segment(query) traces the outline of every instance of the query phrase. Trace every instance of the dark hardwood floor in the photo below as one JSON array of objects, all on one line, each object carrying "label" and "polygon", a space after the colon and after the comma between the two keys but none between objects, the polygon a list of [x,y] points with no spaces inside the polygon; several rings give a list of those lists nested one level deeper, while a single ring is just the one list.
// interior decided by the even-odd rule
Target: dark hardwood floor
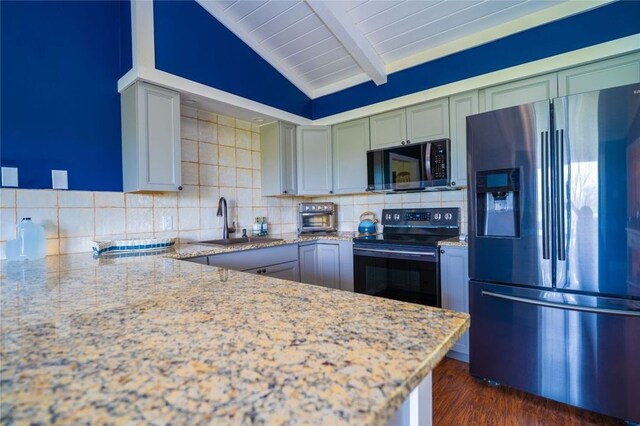
[{"label": "dark hardwood floor", "polygon": [[507,425],[511,426],[530,425],[617,425],[626,425],[622,421],[511,389],[502,386],[494,387],[472,377],[468,370],[468,364],[447,358],[445,358],[433,372],[433,417],[435,426],[464,425]]}]

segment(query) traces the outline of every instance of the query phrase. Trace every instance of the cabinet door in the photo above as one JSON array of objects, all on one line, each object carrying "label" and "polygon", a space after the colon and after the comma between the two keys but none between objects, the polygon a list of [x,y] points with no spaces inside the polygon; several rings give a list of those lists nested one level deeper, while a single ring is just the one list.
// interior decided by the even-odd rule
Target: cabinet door
[{"label": "cabinet door", "polygon": [[261,165],[261,178],[262,186],[261,191],[263,196],[268,196],[281,195],[283,191],[283,181],[282,176],[284,172],[283,167],[283,158],[280,137],[280,122],[274,122],[260,127]]},{"label": "cabinet door", "polygon": [[336,289],[340,289],[340,254],[339,245],[335,244],[318,243],[317,246],[318,284],[322,286]]},{"label": "cabinet door", "polygon": [[297,171],[296,164],[297,160],[296,149],[296,130],[295,125],[288,123],[280,122],[280,148],[282,160],[281,161],[282,166],[281,171],[281,194],[295,195],[297,190]]},{"label": "cabinet door", "polygon": [[452,96],[449,98],[450,114],[451,142],[451,185],[455,187],[467,186],[467,140],[466,117],[478,113],[478,91],[472,91]]},{"label": "cabinet door", "polygon": [[370,116],[371,149],[378,149],[386,147],[399,145],[406,140],[406,113],[405,109],[401,109],[377,115]]},{"label": "cabinet door", "polygon": [[316,242],[311,244],[303,245],[299,246],[300,281],[303,283],[312,284],[318,284],[318,275],[317,252],[317,246]]},{"label": "cabinet door", "polygon": [[216,266],[234,270],[243,271],[251,269],[259,269],[264,267],[264,265],[273,265],[293,261],[298,259],[298,247],[294,244],[289,244],[278,246],[238,251],[234,252],[209,255],[208,264],[212,266]]},{"label": "cabinet door", "polygon": [[297,133],[297,170],[298,184],[297,193],[300,195],[324,195],[332,193],[332,163],[331,130],[330,126],[299,126]]},{"label": "cabinet door", "polygon": [[557,97],[557,74],[553,73],[545,75],[521,80],[484,89],[481,95],[480,112],[484,112],[549,99]]},{"label": "cabinet door", "polygon": [[406,108],[407,130],[407,142],[414,143],[423,142],[437,139],[448,138],[450,133],[449,128],[449,110],[448,99],[446,98]]},{"label": "cabinet door", "polygon": [[333,190],[335,194],[361,193],[365,191],[367,186],[367,158],[366,153],[369,148],[369,117],[335,125],[332,130],[333,156]]},{"label": "cabinet door", "polygon": [[286,263],[265,267],[261,269],[261,275],[265,275],[270,277],[299,282],[300,280],[298,261],[292,261]]},{"label": "cabinet door", "polygon": [[[442,307],[446,309],[462,312],[469,312],[468,290],[469,286],[468,267],[468,251],[466,247],[452,247],[446,246],[441,248],[441,275]],[[468,362],[469,350],[469,337],[467,331],[451,349],[454,353],[449,352],[449,356]]]},{"label": "cabinet door", "polygon": [[180,102],[179,93],[141,82],[137,82],[122,93],[121,100],[123,156],[123,188],[125,192],[146,191],[177,191],[181,189]]},{"label": "cabinet door", "polygon": [[603,89],[640,82],[640,52],[582,66],[558,72],[558,86],[559,96],[564,96]]}]

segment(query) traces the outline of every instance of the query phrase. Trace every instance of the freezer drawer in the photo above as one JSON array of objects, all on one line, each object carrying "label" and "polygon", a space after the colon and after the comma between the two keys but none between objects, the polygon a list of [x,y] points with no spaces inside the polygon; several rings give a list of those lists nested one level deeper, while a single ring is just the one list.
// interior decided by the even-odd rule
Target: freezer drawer
[{"label": "freezer drawer", "polygon": [[[471,340],[470,371],[473,376],[492,380],[505,385],[538,395],[626,420],[640,422],[640,315],[640,302],[621,299],[609,299],[470,281]],[[571,310],[559,307],[562,303],[572,304]]]}]

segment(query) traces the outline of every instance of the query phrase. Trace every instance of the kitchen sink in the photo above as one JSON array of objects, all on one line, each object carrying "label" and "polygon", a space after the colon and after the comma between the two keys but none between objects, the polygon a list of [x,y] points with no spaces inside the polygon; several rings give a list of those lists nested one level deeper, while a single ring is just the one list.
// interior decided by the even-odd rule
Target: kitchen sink
[{"label": "kitchen sink", "polygon": [[210,245],[220,245],[225,246],[232,245],[253,243],[282,241],[283,240],[278,238],[260,237],[247,237],[243,238],[241,237],[239,238],[233,238],[213,240],[202,241],[194,242],[191,244]]}]

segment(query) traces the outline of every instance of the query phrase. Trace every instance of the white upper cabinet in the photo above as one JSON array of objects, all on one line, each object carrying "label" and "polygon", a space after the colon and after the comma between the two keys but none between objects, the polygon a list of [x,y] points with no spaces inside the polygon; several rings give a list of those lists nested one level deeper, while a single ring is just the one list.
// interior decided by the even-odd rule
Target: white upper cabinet
[{"label": "white upper cabinet", "polygon": [[484,112],[504,108],[550,99],[557,97],[558,92],[557,87],[557,73],[548,74],[487,88],[480,92],[480,112]]},{"label": "white upper cabinet", "polygon": [[370,123],[371,141],[370,146],[371,150],[398,145],[406,141],[406,111],[403,109],[376,115],[370,117]]},{"label": "white upper cabinet", "polygon": [[451,137],[451,185],[455,187],[467,186],[467,138],[466,117],[478,113],[478,91],[474,90],[449,97]]},{"label": "white upper cabinet", "polygon": [[180,95],[176,92],[141,82],[136,82],[121,93],[122,139],[123,171],[123,192],[152,191],[177,191],[181,189]]},{"label": "white upper cabinet", "polygon": [[406,108],[407,126],[407,143],[418,143],[437,139],[448,138],[450,133],[449,124],[449,102],[448,98],[442,99]]},{"label": "white upper cabinet", "polygon": [[640,82],[640,52],[594,63],[571,69],[558,72],[558,86],[559,96],[571,95],[591,91],[598,90]]},{"label": "white upper cabinet", "polygon": [[261,157],[262,191],[262,196],[285,195],[295,195],[297,187],[296,129],[294,124],[282,122],[275,122],[260,127],[261,139]]},{"label": "white upper cabinet", "polygon": [[323,195],[333,193],[332,172],[332,159],[331,126],[298,126],[297,131],[297,159],[298,195]]},{"label": "white upper cabinet", "polygon": [[369,148],[370,142],[369,133],[370,129],[369,124],[369,117],[364,118],[332,126],[332,132],[333,154],[333,190],[335,194],[361,193],[365,191],[367,184],[367,158],[366,153]]},{"label": "white upper cabinet", "polygon": [[371,149],[377,149],[411,143],[421,142],[449,137],[449,116],[448,99],[445,98],[377,115],[370,117],[371,141]]}]

